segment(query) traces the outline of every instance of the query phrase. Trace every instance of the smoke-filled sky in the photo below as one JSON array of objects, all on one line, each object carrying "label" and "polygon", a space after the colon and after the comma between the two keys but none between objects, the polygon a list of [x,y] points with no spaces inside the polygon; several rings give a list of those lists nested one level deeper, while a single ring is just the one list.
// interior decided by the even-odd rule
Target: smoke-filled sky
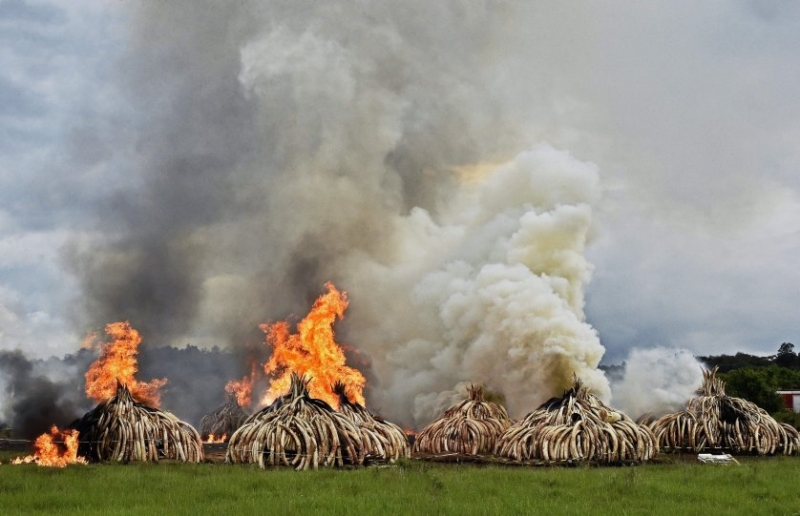
[{"label": "smoke-filled sky", "polygon": [[181,1],[0,0],[0,348],[40,357],[74,352],[87,330],[127,318],[149,343],[238,346],[261,337],[257,323],[302,316],[329,280],[348,292],[351,304],[337,335],[372,358],[376,403],[406,419],[431,411],[432,396],[465,381],[487,382],[522,407],[536,401],[530,389],[563,384],[568,372],[579,371],[600,391],[609,389],[604,378],[591,376],[598,362],[621,363],[633,348],[684,348],[698,355],[744,352],[772,355],[782,342],[800,340],[796,304],[800,294],[800,96],[800,5],[793,2],[451,2]]}]

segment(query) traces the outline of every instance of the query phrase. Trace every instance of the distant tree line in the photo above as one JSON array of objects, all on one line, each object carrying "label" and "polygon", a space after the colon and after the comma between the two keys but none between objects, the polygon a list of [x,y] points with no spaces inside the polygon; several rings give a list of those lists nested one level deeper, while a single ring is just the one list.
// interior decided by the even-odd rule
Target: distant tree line
[{"label": "distant tree line", "polygon": [[800,369],[800,357],[794,350],[794,344],[787,342],[783,342],[780,346],[777,353],[771,356],[758,356],[741,353],[736,353],[735,355],[701,356],[696,357],[711,367],[718,366],[721,373],[725,373],[735,370],[745,368],[760,368],[776,365],[780,367],[796,371]]}]

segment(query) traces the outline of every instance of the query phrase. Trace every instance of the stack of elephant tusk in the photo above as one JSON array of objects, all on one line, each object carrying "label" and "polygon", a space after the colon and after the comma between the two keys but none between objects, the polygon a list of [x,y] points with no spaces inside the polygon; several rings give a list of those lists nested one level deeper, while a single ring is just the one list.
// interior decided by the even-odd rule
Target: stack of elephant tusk
[{"label": "stack of elephant tusk", "polygon": [[482,387],[470,386],[468,399],[447,409],[442,418],[434,421],[417,434],[413,451],[438,455],[448,453],[457,453],[473,455],[488,454],[492,453],[498,438],[511,424],[507,411],[503,406],[484,400]]},{"label": "stack of elephant tusk", "polygon": [[198,432],[190,425],[180,420],[171,413],[158,410],[139,403],[134,400],[126,386],[118,384],[116,394],[96,407],[70,426],[80,432],[79,454],[95,461],[157,461],[161,459],[177,460],[187,462],[200,462],[203,457],[202,446]]},{"label": "stack of elephant tusk", "polygon": [[627,416],[606,406],[575,378],[573,387],[565,392],[561,398],[553,398],[512,426],[499,438],[495,453],[499,456],[519,461],[542,460],[546,462],[581,461],[610,463],[625,462],[639,462],[651,459],[658,453],[657,441],[649,428],[637,424]]},{"label": "stack of elephant tusk", "polygon": [[235,395],[229,395],[227,403],[218,408],[214,411],[204,416],[200,422],[200,431],[201,437],[205,440],[211,435],[218,436],[227,435],[229,436],[242,425],[249,415],[239,405]]},{"label": "stack of elephant tusk", "polygon": [[784,423],[779,423],[764,410],[748,400],[725,395],[725,383],[716,376],[718,368],[703,370],[704,382],[684,410],[663,416],[649,425],[658,439],[661,448],[667,450],[691,450],[695,452],[706,450],[723,450],[735,453],[755,453],[761,455],[769,455],[780,453],[791,455],[800,453],[800,435],[795,428]]},{"label": "stack of elephant tusk", "polygon": [[303,378],[292,372],[290,392],[274,401],[271,405],[251,415],[229,439],[226,460],[231,463],[257,463],[263,468],[270,466],[289,466],[298,470],[330,466],[363,465],[365,454],[362,436],[355,424],[343,414],[337,412],[324,401],[310,397],[307,386],[311,379]]},{"label": "stack of elephant tusk", "polygon": [[345,385],[337,381],[332,387],[334,393],[339,396],[340,404],[339,411],[354,423],[360,432],[365,452],[365,460],[369,462],[393,462],[400,458],[410,458],[410,446],[405,432],[398,426],[379,417],[373,415],[364,407],[357,403],[351,402],[347,395]]}]

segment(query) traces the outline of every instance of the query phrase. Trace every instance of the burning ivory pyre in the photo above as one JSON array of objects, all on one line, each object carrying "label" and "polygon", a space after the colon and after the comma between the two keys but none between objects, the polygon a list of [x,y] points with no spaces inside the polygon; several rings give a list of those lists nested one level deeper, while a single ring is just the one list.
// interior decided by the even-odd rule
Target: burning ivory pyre
[{"label": "burning ivory pyre", "polygon": [[78,450],[81,455],[97,461],[156,461],[163,459],[169,459],[187,462],[200,462],[203,458],[203,452],[199,434],[191,425],[180,420],[171,413],[156,409],[135,401],[127,387],[119,384],[115,395],[102,403],[71,425],[81,433],[80,445]]},{"label": "burning ivory pyre", "polygon": [[[201,420],[201,434],[222,443],[230,436],[225,457],[231,463],[257,463],[262,467],[283,465],[298,469],[351,466],[394,461],[412,455],[408,439],[403,429],[369,412],[364,405],[364,377],[358,370],[346,366],[343,349],[334,341],[333,322],[342,317],[347,304],[346,293],[340,293],[329,283],[328,293],[318,298],[308,315],[297,326],[297,333],[291,333],[287,322],[261,326],[274,353],[260,371],[254,364],[250,377],[228,382],[229,401]],[[637,424],[625,415],[606,406],[577,380],[560,398],[553,398],[515,424],[502,405],[484,401],[482,387],[469,388],[469,399],[453,406],[418,434],[413,450],[422,458],[455,453],[520,463],[540,462],[552,464],[579,461],[598,463],[642,462],[653,458],[661,447],[670,450],[728,450],[739,453],[797,454],[800,449],[800,435],[793,427],[775,422],[766,412],[746,400],[724,396],[724,383],[716,378],[716,370],[705,372],[705,383],[684,411],[661,418],[649,426]],[[135,378],[137,348],[142,338],[127,322],[110,324],[105,328],[112,341],[99,346],[101,354],[86,374],[86,394],[100,403],[65,431],[53,430],[37,439],[37,454],[15,461],[54,466],[95,461],[157,461],[166,459],[199,463],[204,458],[200,434],[190,425],[158,409],[159,389],[167,379],[140,382]],[[249,416],[242,405],[249,406],[256,373],[273,379],[261,400],[263,409]],[[57,446],[63,440],[66,451]]]},{"label": "burning ivory pyre", "polygon": [[448,453],[456,453],[474,455],[491,454],[494,450],[498,437],[512,424],[505,408],[501,405],[484,400],[482,387],[471,386],[468,390],[470,398],[445,410],[443,417],[431,423],[416,435],[413,451],[437,455]]},{"label": "burning ivory pyre", "polygon": [[300,470],[328,466],[362,465],[366,454],[361,434],[355,424],[343,414],[335,411],[327,402],[310,397],[308,389],[309,378],[302,378],[294,371],[290,377],[290,389],[288,393],[278,398],[268,406],[249,417],[245,422],[231,437],[228,443],[226,461],[233,463],[257,463],[262,467],[284,465]]},{"label": "burning ivory pyre", "polygon": [[401,458],[410,458],[410,447],[407,435],[399,426],[371,413],[362,405],[357,402],[351,401],[347,393],[345,385],[338,381],[333,387],[334,392],[340,397],[340,411],[354,423],[360,432],[366,454],[365,460],[372,463],[381,462],[391,462]]},{"label": "burning ivory pyre", "polygon": [[568,389],[561,398],[552,398],[511,427],[499,438],[496,449],[496,455],[520,461],[540,460],[546,462],[583,461],[602,463],[641,462],[653,458],[658,452],[658,442],[648,427],[637,424],[627,416],[606,406],[575,378],[572,388]]},{"label": "burning ivory pyre", "polygon": [[734,453],[769,455],[780,453],[791,456],[800,453],[800,435],[794,427],[776,421],[764,410],[753,403],[740,398],[725,395],[725,383],[715,376],[719,368],[703,371],[704,379],[702,386],[696,392],[697,396],[689,400],[684,411],[666,415],[649,424],[657,438],[661,448],[667,450],[690,450],[696,452],[707,450],[728,451]]},{"label": "burning ivory pyre", "polygon": [[[33,462],[43,466],[63,466],[70,463],[85,463],[87,459],[99,461],[112,460],[127,462],[132,460],[149,461],[169,459],[199,463],[203,457],[202,446],[196,430],[170,413],[158,410],[159,388],[167,382],[164,378],[146,383],[137,381],[134,376],[137,371],[136,355],[141,339],[140,334],[125,321],[106,325],[106,333],[112,340],[99,345],[100,355],[86,373],[86,395],[101,402],[81,418],[73,422],[70,429],[60,432],[54,427],[50,434],[41,435],[35,443],[36,453],[17,462]],[[60,452],[53,439],[58,436],[63,439],[67,451]]]},{"label": "burning ivory pyre", "polygon": [[200,433],[204,442],[215,443],[224,442],[242,425],[249,415],[239,404],[235,394],[230,394],[226,403],[210,413],[205,415],[200,421]]},{"label": "burning ivory pyre", "polygon": [[364,406],[363,388],[366,381],[359,371],[346,365],[344,352],[334,339],[333,324],[337,318],[342,318],[348,303],[346,294],[327,283],[328,292],[317,299],[306,317],[297,324],[297,333],[291,333],[287,322],[261,326],[272,349],[270,360],[264,366],[264,373],[272,378],[268,391],[262,399],[268,406],[249,417],[231,437],[226,458],[229,462],[256,462],[263,467],[281,465],[302,469],[330,466],[360,465],[366,462],[386,462],[410,456],[410,446],[404,432],[397,426],[372,415]]},{"label": "burning ivory pyre", "polygon": [[180,420],[171,413],[158,410],[159,398],[159,388],[166,383],[166,379],[154,380],[147,383],[137,381],[134,376],[138,369],[136,357],[142,336],[127,322],[108,324],[105,331],[113,340],[100,345],[100,355],[86,374],[86,394],[101,403],[70,426],[80,432],[80,454],[93,460],[138,461],[157,461],[161,459],[171,459],[198,463],[203,456],[199,435],[191,425]]},{"label": "burning ivory pyre", "polygon": [[258,374],[258,370],[254,361],[251,365],[251,373],[240,380],[230,380],[225,387],[227,394],[227,402],[202,418],[200,422],[200,433],[204,443],[211,444],[218,444],[227,442],[228,438],[238,429],[251,414],[246,408],[251,405],[253,388]]}]

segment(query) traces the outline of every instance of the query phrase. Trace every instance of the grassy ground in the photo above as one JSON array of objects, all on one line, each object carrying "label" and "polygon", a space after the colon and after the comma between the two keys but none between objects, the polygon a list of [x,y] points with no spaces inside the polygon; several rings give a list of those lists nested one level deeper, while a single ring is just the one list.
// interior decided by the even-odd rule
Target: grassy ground
[{"label": "grassy ground", "polygon": [[20,514],[188,515],[211,514],[439,514],[649,514],[751,514],[800,515],[800,500],[797,495],[797,474],[800,458],[765,458],[741,460],[741,466],[703,465],[690,460],[664,459],[662,463],[631,467],[605,468],[531,468],[438,464],[410,461],[392,467],[300,472],[289,470],[260,470],[256,467],[221,464],[108,464],[70,467],[63,470],[8,464],[9,453],[0,454],[0,514],[6,516]]}]

